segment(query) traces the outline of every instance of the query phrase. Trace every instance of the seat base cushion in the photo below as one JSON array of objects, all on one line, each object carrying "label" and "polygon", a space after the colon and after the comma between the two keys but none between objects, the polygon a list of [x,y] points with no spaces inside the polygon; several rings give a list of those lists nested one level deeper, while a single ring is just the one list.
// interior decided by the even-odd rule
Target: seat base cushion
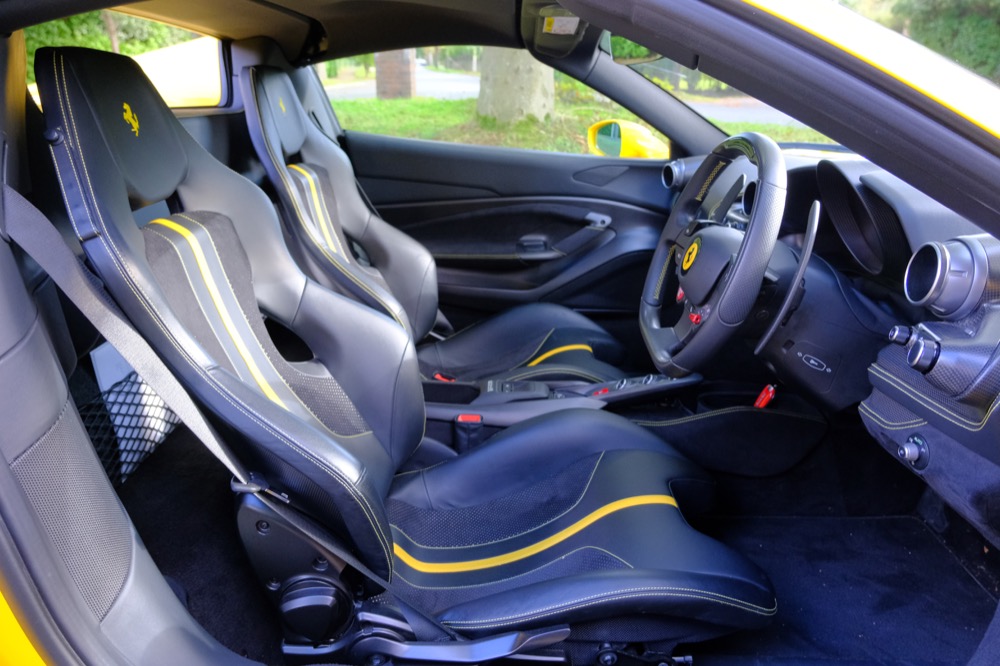
[{"label": "seat base cushion", "polygon": [[395,580],[407,601],[437,615],[446,624],[467,636],[563,624],[580,626],[638,614],[656,622],[645,623],[641,639],[659,643],[701,639],[767,623],[776,610],[773,590],[765,575],[741,555],[690,527],[680,510],[685,504],[703,505],[712,483],[700,469],[619,417],[601,412],[570,410],[520,424],[468,454],[426,470],[398,476],[386,505],[393,531]]},{"label": "seat base cushion", "polygon": [[513,308],[465,329],[442,341],[423,345],[417,350],[422,372],[427,378],[442,373],[467,382],[495,376],[513,380],[581,380],[591,382],[609,381],[623,377],[624,373],[614,366],[624,358],[624,351],[619,342],[602,328],[582,315],[562,306],[549,303],[533,303]]}]

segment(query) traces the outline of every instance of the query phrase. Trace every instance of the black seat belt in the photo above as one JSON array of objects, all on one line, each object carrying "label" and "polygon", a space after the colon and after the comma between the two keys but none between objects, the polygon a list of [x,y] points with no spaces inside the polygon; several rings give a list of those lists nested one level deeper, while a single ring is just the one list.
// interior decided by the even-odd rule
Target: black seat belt
[{"label": "black seat belt", "polygon": [[188,393],[148,343],[135,329],[111,298],[100,279],[72,251],[46,216],[6,183],[3,189],[3,218],[7,235],[42,268],[85,317],[177,415],[199,440],[233,475],[233,491],[254,494],[273,511],[334,558],[340,560],[393,596],[419,640],[461,639],[456,633],[433,618],[405,603],[393,590],[391,583],[374,572],[329,536],[322,527],[288,506],[288,498],[269,489],[260,478],[246,470],[220,439]]}]

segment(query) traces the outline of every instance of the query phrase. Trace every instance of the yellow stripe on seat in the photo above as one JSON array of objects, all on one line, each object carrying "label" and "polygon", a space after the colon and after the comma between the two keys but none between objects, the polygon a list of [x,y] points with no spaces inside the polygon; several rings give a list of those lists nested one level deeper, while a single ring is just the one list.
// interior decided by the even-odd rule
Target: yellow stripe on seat
[{"label": "yellow stripe on seat", "polygon": [[264,394],[273,402],[286,409],[287,407],[268,382],[254,360],[249,348],[240,335],[233,320],[224,303],[211,271],[206,257],[197,238],[191,231],[171,220],[160,218],[149,223],[167,227],[182,236],[188,243],[193,253],[201,275],[226,330],[255,381]]},{"label": "yellow stripe on seat", "polygon": [[565,352],[574,351],[585,351],[593,354],[593,350],[591,346],[584,344],[573,344],[571,345],[567,345],[553,349],[543,354],[526,365],[529,367],[535,366],[554,356]]},{"label": "yellow stripe on seat", "polygon": [[319,192],[312,174],[297,164],[288,164],[288,168],[293,169],[301,174],[306,178],[317,215],[322,218],[317,220],[328,246],[330,250],[336,253],[340,248],[339,239],[334,240],[335,232],[331,232],[330,227],[333,223],[329,218],[329,214],[320,198]]},{"label": "yellow stripe on seat", "polygon": [[395,555],[411,568],[424,573],[455,573],[482,570],[515,562],[542,552],[566,540],[594,523],[611,514],[624,509],[641,506],[660,505],[678,506],[675,499],[668,495],[642,495],[615,501],[596,510],[568,527],[549,537],[532,545],[504,554],[481,559],[456,562],[435,563],[421,561],[409,554],[396,542],[393,547]]}]

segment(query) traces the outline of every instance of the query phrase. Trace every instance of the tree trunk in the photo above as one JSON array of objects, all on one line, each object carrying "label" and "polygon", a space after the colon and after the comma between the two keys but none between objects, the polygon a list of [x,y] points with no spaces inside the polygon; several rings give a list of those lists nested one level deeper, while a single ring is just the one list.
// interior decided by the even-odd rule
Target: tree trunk
[{"label": "tree trunk", "polygon": [[488,47],[483,49],[480,65],[481,70],[480,91],[477,104],[477,113],[481,116],[492,118],[502,123],[511,123],[530,117],[543,120],[554,112],[554,78],[552,69],[534,59],[526,50]]},{"label": "tree trunk", "polygon": [[102,10],[101,15],[107,31],[110,41],[111,49],[113,53],[120,53],[119,35],[118,32],[117,23],[113,14],[106,10]]},{"label": "tree trunk", "polygon": [[412,98],[416,94],[416,79],[415,48],[401,50],[376,53],[374,60],[376,75],[376,95],[378,99]]}]

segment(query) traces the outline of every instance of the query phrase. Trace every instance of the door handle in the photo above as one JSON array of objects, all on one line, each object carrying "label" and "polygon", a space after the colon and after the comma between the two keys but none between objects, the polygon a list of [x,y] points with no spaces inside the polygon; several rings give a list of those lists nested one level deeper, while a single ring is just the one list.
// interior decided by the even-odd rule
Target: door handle
[{"label": "door handle", "polygon": [[600,237],[601,233],[610,229],[611,217],[606,215],[591,212],[583,218],[588,224],[552,245],[545,234],[528,234],[518,239],[516,252],[520,259],[526,261],[546,261],[569,255],[582,249]]}]

